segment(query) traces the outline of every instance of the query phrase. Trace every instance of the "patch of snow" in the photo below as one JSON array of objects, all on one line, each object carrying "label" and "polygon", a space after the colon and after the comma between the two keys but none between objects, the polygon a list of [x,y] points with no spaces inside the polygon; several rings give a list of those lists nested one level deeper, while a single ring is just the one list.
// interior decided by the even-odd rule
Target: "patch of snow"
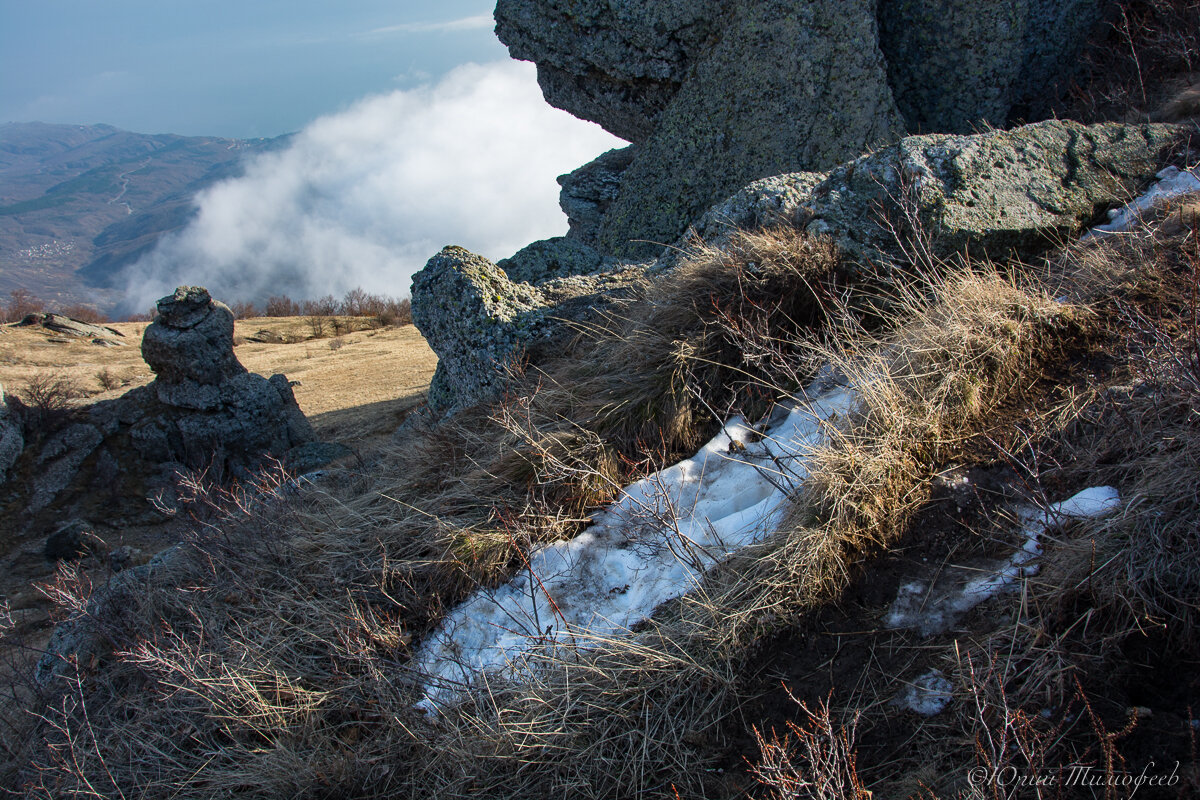
[{"label": "patch of snow", "polygon": [[1104,486],[1088,488],[1061,502],[1044,509],[1031,507],[1019,509],[1017,513],[1024,535],[1022,546],[1006,560],[966,581],[961,588],[933,593],[928,583],[916,581],[902,585],[885,618],[885,624],[891,628],[915,628],[925,636],[947,630],[959,617],[980,603],[1013,586],[1019,579],[1035,575],[1041,566],[1035,562],[1042,552],[1041,535],[1070,520],[1102,517],[1112,513],[1120,507],[1120,498],[1116,488]]},{"label": "patch of snow", "polygon": [[807,477],[806,456],[820,444],[830,419],[849,412],[857,395],[843,383],[823,376],[760,434],[739,418],[732,420],[695,455],[630,485],[611,506],[594,515],[593,524],[573,539],[544,546],[528,554],[527,567],[501,588],[479,590],[453,610],[421,646],[412,666],[426,680],[422,708],[431,712],[460,698],[463,692],[498,673],[514,679],[531,670],[531,656],[593,645],[598,640],[622,634],[650,616],[656,607],[695,588],[703,574],[739,549],[763,540],[778,525],[786,500]]},{"label": "patch of snow", "polygon": [[1081,238],[1085,239],[1099,235],[1131,231],[1139,224],[1146,213],[1157,207],[1161,208],[1169,199],[1200,191],[1200,164],[1188,170],[1181,170],[1171,165],[1157,173],[1158,180],[1144,193],[1120,208],[1108,210],[1109,222],[1103,225],[1096,226]]},{"label": "patch of snow", "polygon": [[896,699],[897,705],[911,710],[923,716],[933,716],[944,711],[953,698],[953,686],[940,670],[931,669],[914,680]]}]

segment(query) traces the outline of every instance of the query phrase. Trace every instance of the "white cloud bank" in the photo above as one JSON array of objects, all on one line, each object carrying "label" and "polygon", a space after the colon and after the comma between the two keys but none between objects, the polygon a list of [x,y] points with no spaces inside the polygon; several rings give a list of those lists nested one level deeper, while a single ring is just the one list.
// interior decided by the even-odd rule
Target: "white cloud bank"
[{"label": "white cloud bank", "polygon": [[493,259],[505,258],[531,241],[565,233],[567,223],[557,205],[558,176],[623,143],[597,127],[548,106],[542,98],[532,65],[508,61],[458,67],[435,85],[368,98],[341,113],[320,118],[299,133],[285,150],[261,156],[248,165],[245,176],[219,184],[197,195],[198,215],[187,228],[167,238],[126,272],[127,308],[140,311],[181,284],[204,285],[218,298],[231,302],[285,293],[297,299],[344,292],[359,285],[372,292],[406,297],[412,275],[445,244],[458,244]]}]

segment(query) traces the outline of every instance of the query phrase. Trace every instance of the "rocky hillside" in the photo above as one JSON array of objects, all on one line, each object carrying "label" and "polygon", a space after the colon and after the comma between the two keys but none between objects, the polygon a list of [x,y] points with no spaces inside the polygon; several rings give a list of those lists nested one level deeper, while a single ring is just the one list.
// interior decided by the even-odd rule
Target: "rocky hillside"
[{"label": "rocky hillside", "polygon": [[278,147],[286,139],[248,140],[138,134],[103,125],[55,125],[40,123],[8,123],[0,126],[0,291],[5,297],[11,289],[23,288],[58,305],[90,301],[105,306],[110,295],[93,289],[109,287],[120,269],[154,246],[158,238],[187,224],[193,212],[192,199],[197,192],[225,178],[239,174],[244,157]]},{"label": "rocky hillside", "polygon": [[[1200,332],[1200,134],[1193,104],[1150,110],[1147,80],[1186,91],[1200,57],[1200,8],[1184,2],[957,2],[499,0],[496,32],[517,57],[535,60],[547,99],[634,142],[560,179],[570,235],[532,244],[499,264],[449,244],[413,278],[412,317],[440,359],[423,412],[409,415],[386,447],[304,482],[275,470],[234,488],[193,480],[179,512],[192,518],[171,554],[95,588],[65,569],[49,589],[64,617],[46,651],[25,655],[3,744],[13,764],[2,776],[19,796],[587,798],[822,800],[1197,796],[1200,689],[1200,493]],[[201,380],[176,364],[155,381],[158,406],[226,395],[239,371]],[[187,446],[187,408],[161,409],[163,437],[131,417],[114,435]],[[1057,118],[1066,82],[1104,88],[1106,113]],[[187,293],[165,303],[147,358],[183,303]]]}]

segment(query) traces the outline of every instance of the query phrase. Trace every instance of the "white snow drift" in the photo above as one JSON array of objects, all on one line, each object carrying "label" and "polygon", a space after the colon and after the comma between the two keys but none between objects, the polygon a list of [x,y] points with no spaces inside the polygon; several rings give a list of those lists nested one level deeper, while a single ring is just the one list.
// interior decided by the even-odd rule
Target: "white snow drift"
[{"label": "white snow drift", "polygon": [[493,590],[480,590],[455,609],[421,648],[412,666],[427,676],[425,708],[432,709],[451,702],[491,672],[515,678],[529,671],[528,656],[561,647],[586,647],[603,638],[623,633],[650,616],[657,606],[694,588],[703,573],[741,548],[764,539],[778,523],[786,499],[806,477],[806,456],[819,444],[830,418],[847,413],[855,399],[854,391],[828,380],[810,387],[806,399],[798,399],[782,419],[759,434],[738,417],[730,422],[694,456],[628,486],[617,501],[596,515],[591,526],[572,540],[551,544],[528,554],[528,567],[507,584]]},{"label": "white snow drift", "polygon": [[902,585],[884,621],[889,628],[915,628],[923,635],[931,635],[948,629],[961,616],[982,602],[1015,585],[1020,578],[1034,576],[1041,567],[1035,560],[1042,554],[1042,537],[1047,532],[1070,520],[1102,517],[1112,513],[1120,507],[1120,499],[1116,489],[1107,486],[1085,489],[1066,500],[1043,509],[1030,507],[1019,509],[1017,515],[1023,531],[1023,545],[1006,560],[986,569],[978,570],[960,586],[955,585],[970,573],[964,569],[951,569],[942,575],[942,586],[951,585],[949,589],[932,588],[925,581],[915,581]]}]

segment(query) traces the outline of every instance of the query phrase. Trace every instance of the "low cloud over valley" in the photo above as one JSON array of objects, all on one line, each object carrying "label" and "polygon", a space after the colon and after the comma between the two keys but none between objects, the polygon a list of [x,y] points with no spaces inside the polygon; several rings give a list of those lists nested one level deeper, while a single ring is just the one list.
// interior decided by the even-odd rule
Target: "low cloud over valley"
[{"label": "low cloud over valley", "polygon": [[200,284],[227,301],[256,300],[285,293],[297,299],[344,292],[358,285],[374,293],[407,296],[411,275],[445,244],[458,244],[493,259],[504,258],[531,241],[565,233],[566,221],[557,206],[556,176],[580,166],[606,149],[624,144],[599,128],[544,104],[531,64],[499,62],[459,67],[435,85],[366,98],[343,112],[318,119],[294,137],[285,150],[259,156],[247,166],[245,175],[210,188],[197,195],[198,215],[184,230],[165,239],[125,273],[126,310],[142,311],[178,284]]}]

